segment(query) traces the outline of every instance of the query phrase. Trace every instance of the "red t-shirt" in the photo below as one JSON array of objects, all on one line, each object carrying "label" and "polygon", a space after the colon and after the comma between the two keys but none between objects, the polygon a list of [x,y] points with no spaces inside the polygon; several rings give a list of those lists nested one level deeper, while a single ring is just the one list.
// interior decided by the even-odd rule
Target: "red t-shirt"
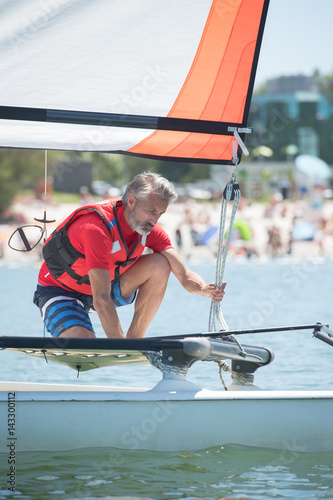
[{"label": "red t-shirt", "polygon": [[[100,216],[95,213],[89,213],[80,217],[71,224],[68,229],[68,235],[71,242],[75,249],[85,255],[87,271],[96,268],[109,270],[109,258],[112,248],[112,240],[108,231]],[[146,247],[150,248],[154,253],[159,253],[167,249],[172,247],[170,239],[166,232],[157,223],[147,237],[146,243]],[[122,204],[117,210],[117,214],[122,233],[130,252],[138,239],[138,233],[132,230],[128,224],[124,216],[124,207]],[[38,283],[43,286],[62,286],[50,273],[44,261],[41,267],[38,278]]]}]

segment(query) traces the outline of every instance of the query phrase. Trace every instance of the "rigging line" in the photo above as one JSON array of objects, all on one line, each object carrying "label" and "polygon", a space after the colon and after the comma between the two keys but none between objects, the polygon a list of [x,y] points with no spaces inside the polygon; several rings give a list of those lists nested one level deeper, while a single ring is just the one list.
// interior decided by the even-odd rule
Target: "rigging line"
[{"label": "rigging line", "polygon": [[38,222],[43,223],[42,236],[43,234],[43,241],[45,242],[47,238],[47,231],[46,224],[55,222],[55,220],[49,220],[46,218],[47,206],[47,190],[48,168],[48,159],[47,150],[45,150],[44,155],[44,214],[43,219],[33,218]]},{"label": "rigging line", "polygon": [[[43,227],[39,226],[40,225],[26,224],[21,226],[16,229],[9,238],[8,245],[12,250],[24,252],[29,252],[33,250],[41,241],[45,242],[47,238],[47,233],[46,224],[55,222],[55,220],[49,220],[46,218],[47,202],[47,181],[48,177],[47,170],[48,172],[47,150],[45,150],[44,157],[44,215],[42,219],[36,218],[35,216],[34,220],[38,222],[43,224]],[[30,228],[35,228],[39,230],[39,237],[32,238]],[[19,237],[19,242],[15,241],[17,234]],[[26,234],[26,229],[29,228],[29,232]]]},{"label": "rigging line", "polygon": [[[239,161],[237,151],[237,142],[233,140],[233,157],[234,169],[230,180],[227,184],[223,193],[221,208],[220,227],[218,245],[216,269],[216,278],[215,282],[218,287],[222,286],[224,273],[228,251],[230,243],[232,230],[240,198],[240,193],[239,186],[236,180],[236,171]],[[221,303],[216,303],[212,301],[209,316],[209,331],[216,331],[218,327],[222,330],[226,331],[229,329],[225,321],[222,311]],[[227,212],[228,201],[232,200],[233,202],[232,211],[225,244],[223,247]],[[244,148],[238,143],[242,149]]]},{"label": "rigging line", "polygon": [[44,235],[46,232],[46,211],[47,205],[46,207],[47,201],[47,180],[48,168],[48,164],[47,160],[48,160],[47,154],[47,150],[45,150],[44,155],[44,227],[43,225]]}]

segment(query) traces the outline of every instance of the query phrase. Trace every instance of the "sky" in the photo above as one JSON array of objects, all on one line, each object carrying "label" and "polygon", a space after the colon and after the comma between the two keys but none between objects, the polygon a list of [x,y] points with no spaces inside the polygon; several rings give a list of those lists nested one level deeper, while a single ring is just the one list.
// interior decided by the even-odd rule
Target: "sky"
[{"label": "sky", "polygon": [[268,79],[283,75],[284,76],[300,74],[311,75],[317,69],[323,74],[333,73],[333,0],[270,0],[263,40],[259,60],[256,79],[256,87]]}]

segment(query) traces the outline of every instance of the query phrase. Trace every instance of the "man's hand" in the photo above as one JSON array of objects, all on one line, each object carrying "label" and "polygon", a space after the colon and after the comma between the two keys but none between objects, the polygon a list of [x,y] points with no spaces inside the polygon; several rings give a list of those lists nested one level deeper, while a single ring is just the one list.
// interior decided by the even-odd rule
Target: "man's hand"
[{"label": "man's hand", "polygon": [[89,277],[91,285],[93,298],[93,305],[99,316],[103,328],[108,338],[125,338],[124,334],[123,334],[115,306],[110,297],[111,289],[110,273],[108,270],[98,269],[91,269],[89,272]]},{"label": "man's hand", "polygon": [[217,287],[215,283],[207,284],[201,276],[188,268],[179,254],[173,249],[168,249],[161,252],[166,258],[170,264],[171,270],[175,275],[181,284],[188,292],[201,295],[207,297],[215,302],[220,302],[225,294],[225,290],[226,282],[223,282],[221,287]]},{"label": "man's hand", "polygon": [[226,282],[223,282],[221,287],[219,287],[214,283],[208,284],[205,289],[204,289],[202,294],[210,299],[215,302],[221,302],[225,293]]}]

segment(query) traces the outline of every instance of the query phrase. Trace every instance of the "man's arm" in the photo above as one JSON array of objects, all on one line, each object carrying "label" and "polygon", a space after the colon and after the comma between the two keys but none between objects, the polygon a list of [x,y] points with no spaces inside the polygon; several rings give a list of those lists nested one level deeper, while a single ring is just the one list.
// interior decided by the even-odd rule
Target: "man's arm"
[{"label": "man's arm", "polygon": [[217,287],[214,283],[207,284],[201,276],[188,268],[181,257],[172,247],[161,252],[168,261],[173,272],[181,284],[188,292],[201,295],[207,297],[215,302],[220,302],[224,296],[226,283],[224,282],[221,287]]},{"label": "man's arm", "polygon": [[107,270],[95,268],[88,272],[91,285],[93,298],[93,305],[99,316],[103,328],[108,338],[125,338],[121,328],[120,322],[117,314],[115,306],[110,296],[111,290],[110,272]]}]

